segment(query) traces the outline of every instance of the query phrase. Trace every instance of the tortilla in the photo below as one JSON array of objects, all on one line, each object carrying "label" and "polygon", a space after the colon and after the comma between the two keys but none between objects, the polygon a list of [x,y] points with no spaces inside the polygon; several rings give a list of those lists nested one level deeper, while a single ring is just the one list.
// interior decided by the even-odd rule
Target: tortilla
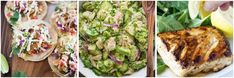
[{"label": "tortilla", "polygon": [[[26,52],[19,53],[21,54],[17,55],[25,60],[32,61],[40,61],[46,59],[53,51],[56,46],[57,42],[58,36],[56,32],[52,26],[46,22],[45,22],[41,20],[28,20],[30,21],[23,22],[23,23],[19,25],[19,28],[29,28],[33,26],[31,25],[35,25],[44,24],[48,27],[49,34],[51,37],[50,36],[51,40],[51,44],[49,44],[53,46],[52,47],[48,49],[44,52],[41,52],[34,55],[32,55],[26,54],[29,52],[24,53]],[[20,29],[16,29],[18,30]]]},{"label": "tortilla", "polygon": [[[18,11],[17,10],[13,11],[14,9],[15,8],[16,8],[14,4],[15,1],[8,1],[5,6],[5,8],[4,13],[6,18],[8,22],[9,23],[13,26],[18,26],[19,24],[28,20],[37,19],[44,19],[45,15],[46,17],[47,11],[47,5],[45,1],[35,1],[38,2],[39,7],[38,8],[38,12],[40,12],[40,14],[36,14],[36,17],[29,17],[28,19],[27,15],[24,14],[26,13],[21,12],[21,13]],[[12,22],[11,19],[11,17],[13,17],[15,13],[17,15],[18,12],[18,19],[17,16],[12,19],[16,21],[17,22]],[[35,10],[34,8],[33,10]],[[23,14],[25,15],[22,15]]]},{"label": "tortilla", "polygon": [[[63,2],[65,3],[60,3],[56,8],[54,13],[53,11],[53,13],[50,20],[51,23],[55,28],[59,35],[60,36],[69,35],[73,34],[70,32],[75,32],[73,31],[74,29],[76,34],[77,32],[77,6],[76,2]],[[63,26],[58,26],[58,21],[56,20],[63,19],[64,17],[67,19],[66,21],[65,19],[66,23],[61,23],[59,24]],[[70,18],[68,18],[64,16],[70,16]],[[60,20],[59,22],[61,22]]]},{"label": "tortilla", "polygon": [[[65,61],[68,65],[67,69],[68,68],[70,68],[70,63],[67,62],[72,60],[69,60],[73,58],[69,55],[72,54],[72,55],[76,56],[77,49],[76,44],[77,43],[76,36],[64,36],[62,37],[57,41],[59,41],[54,51],[48,58],[48,62],[50,66],[54,73],[55,72],[57,75],[65,77],[69,77],[69,72],[65,73],[65,72],[59,70],[58,67],[53,63],[58,62],[56,61],[63,59],[59,57],[63,56],[62,55],[66,55],[67,57],[66,53],[64,54],[62,53],[65,52],[71,53],[69,54],[68,55],[69,59],[66,61]],[[66,49],[65,47],[69,46],[68,45],[73,47],[69,47],[75,52],[71,52],[71,51]],[[72,61],[77,63],[78,60],[77,59],[79,57],[75,57],[76,59],[72,59],[74,60]],[[77,71],[77,68],[74,74],[71,74],[75,76]],[[70,69],[67,70],[69,71],[72,69],[68,70]]]},{"label": "tortilla", "polygon": [[54,65],[53,64],[53,63],[56,59],[57,58],[53,56],[49,56],[48,58],[48,62],[50,66],[53,71],[54,72],[58,75],[62,77],[67,77],[68,75],[68,73],[65,74],[60,72],[56,66]]}]

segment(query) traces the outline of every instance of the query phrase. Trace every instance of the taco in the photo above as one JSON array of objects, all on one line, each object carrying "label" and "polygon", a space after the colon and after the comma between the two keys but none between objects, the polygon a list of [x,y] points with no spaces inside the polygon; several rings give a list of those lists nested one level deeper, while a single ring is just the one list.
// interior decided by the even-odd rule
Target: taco
[{"label": "taco", "polygon": [[48,61],[51,68],[57,75],[67,77],[72,77],[76,76],[77,68],[77,53],[78,55],[77,50],[76,43],[77,45],[77,40],[76,36],[75,36],[67,35],[69,36],[64,36],[60,38],[59,37],[58,44],[52,54],[48,57]]},{"label": "taco", "polygon": [[56,46],[58,37],[56,32],[52,26],[46,22],[45,22],[41,20],[31,20],[21,23],[18,28],[13,31],[13,35],[12,50],[11,54],[12,53],[25,60],[32,61],[40,61],[44,59],[50,55]]},{"label": "taco", "polygon": [[55,27],[59,35],[59,36],[66,35],[75,35],[75,34],[77,31],[77,3],[75,2],[64,2],[60,3],[55,9],[55,11],[52,15],[50,20],[51,24]]},{"label": "taco", "polygon": [[35,19],[43,19],[45,16],[47,12],[47,5],[45,1],[8,1],[6,4],[4,12],[5,16],[7,20],[11,25],[16,26],[20,24],[20,22],[24,22],[25,21]]}]

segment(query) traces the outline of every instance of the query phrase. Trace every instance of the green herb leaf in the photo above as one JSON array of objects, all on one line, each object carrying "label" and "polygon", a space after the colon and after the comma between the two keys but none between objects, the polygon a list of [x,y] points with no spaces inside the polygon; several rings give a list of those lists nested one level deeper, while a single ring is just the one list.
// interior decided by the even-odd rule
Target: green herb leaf
[{"label": "green herb leaf", "polygon": [[160,56],[157,56],[157,74],[162,74],[160,73],[164,72],[167,67],[165,63],[163,61]]},{"label": "green herb leaf", "polygon": [[19,53],[20,49],[20,47],[16,46],[16,42],[14,46],[13,44],[12,51],[13,55],[17,55]]},{"label": "green herb leaf", "polygon": [[157,24],[158,28],[156,29],[158,29],[157,33],[163,32],[172,31],[183,29],[185,29],[181,23],[176,20],[174,16],[166,16],[168,17],[161,16],[157,16],[158,18]]},{"label": "green herb leaf", "polygon": [[23,35],[24,37],[28,37],[29,36],[29,32],[24,32]]},{"label": "green herb leaf", "polygon": [[13,77],[26,77],[26,73],[21,71],[16,71],[15,73],[14,71]]},{"label": "green herb leaf", "polygon": [[210,26],[211,24],[210,16],[208,16],[203,19],[199,19],[197,18],[193,20],[192,21],[189,26],[189,27],[193,27],[204,26]]},{"label": "green herb leaf", "polygon": [[3,56],[5,55],[0,54],[1,58],[1,69],[0,69],[3,74],[8,73],[9,69],[9,66],[7,61],[5,57]]},{"label": "green herb leaf", "polygon": [[188,3],[187,1],[158,1],[157,4],[157,8],[158,10],[157,15],[168,15],[175,14],[176,13],[184,10],[187,9]]},{"label": "green herb leaf", "polygon": [[10,20],[12,24],[16,24],[17,20],[18,22],[19,16],[19,12],[18,11],[14,11],[14,13],[12,17],[10,17]]},{"label": "green herb leaf", "polygon": [[188,10],[184,10],[184,12],[183,10],[180,16],[179,16],[177,20],[183,25],[186,26],[189,24],[191,19],[190,19]]},{"label": "green herb leaf", "polygon": [[58,6],[57,8],[56,6],[55,11],[59,11],[60,13],[61,10]]},{"label": "green herb leaf", "polygon": [[157,65],[157,74],[160,74],[165,71],[165,70],[167,66],[165,65]]}]

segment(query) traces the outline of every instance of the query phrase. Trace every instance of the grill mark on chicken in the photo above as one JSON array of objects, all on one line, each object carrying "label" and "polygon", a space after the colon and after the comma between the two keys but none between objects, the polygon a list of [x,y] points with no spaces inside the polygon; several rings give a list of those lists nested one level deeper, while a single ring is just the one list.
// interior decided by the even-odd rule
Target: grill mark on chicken
[{"label": "grill mark on chicken", "polygon": [[179,46],[174,52],[175,58],[176,56],[176,61],[178,61],[180,59],[181,53],[184,47],[184,45],[179,45]]},{"label": "grill mark on chicken", "polygon": [[[228,57],[232,56],[232,54],[230,50],[229,45],[227,41],[224,37],[222,33],[217,30],[216,28],[212,27],[197,27],[195,28],[171,32],[159,33],[158,36],[162,39],[163,43],[165,43],[166,46],[168,51],[173,53],[176,59],[175,60],[180,62],[180,65],[181,63],[183,69],[189,67],[187,66],[191,66],[201,64],[207,61],[212,61],[218,58],[220,58],[224,56]],[[171,50],[173,46],[175,49],[172,51]]]}]

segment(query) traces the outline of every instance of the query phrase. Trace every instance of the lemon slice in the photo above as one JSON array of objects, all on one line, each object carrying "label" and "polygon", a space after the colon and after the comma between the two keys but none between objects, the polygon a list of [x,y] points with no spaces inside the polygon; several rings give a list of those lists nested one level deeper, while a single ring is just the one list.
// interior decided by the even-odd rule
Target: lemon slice
[{"label": "lemon slice", "polygon": [[232,38],[233,34],[233,7],[230,6],[228,10],[224,11],[220,10],[220,8],[219,8],[214,12],[211,13],[211,21],[212,25],[221,30],[227,38]]}]

